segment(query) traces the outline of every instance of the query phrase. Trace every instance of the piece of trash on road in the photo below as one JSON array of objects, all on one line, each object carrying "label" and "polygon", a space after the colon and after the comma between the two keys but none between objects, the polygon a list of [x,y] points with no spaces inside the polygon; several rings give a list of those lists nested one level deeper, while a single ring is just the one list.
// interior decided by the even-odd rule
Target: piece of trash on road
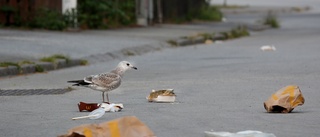
[{"label": "piece of trash on road", "polygon": [[175,90],[171,89],[166,89],[162,90],[152,90],[152,91],[147,98],[148,101],[151,102],[155,102],[170,103],[174,102],[176,97],[175,93],[173,91]]},{"label": "piece of trash on road", "polygon": [[213,44],[213,41],[209,39],[207,39],[207,41],[206,39],[204,43],[207,44]]},{"label": "piece of trash on road", "polygon": [[86,118],[93,119],[97,119],[101,117],[105,114],[105,110],[104,109],[100,107],[101,108],[96,109],[93,111],[87,116],[76,117],[72,118],[72,120],[85,119]]},{"label": "piece of trash on road", "polygon": [[78,105],[79,112],[86,111],[90,112],[98,108],[99,108],[99,104],[97,103],[91,103],[79,102]]},{"label": "piece of trash on road", "polygon": [[299,88],[298,86],[294,85],[290,85],[283,88],[282,88],[272,95],[268,100],[264,102],[264,108],[268,111],[266,112],[281,113],[289,113],[296,107],[300,105],[303,105],[305,101],[300,89]]},{"label": "piece of trash on road", "polygon": [[209,131],[205,131],[205,137],[277,137],[274,134],[270,133],[264,133],[260,131],[248,130],[244,131],[240,131],[236,133],[224,132],[217,132]]},{"label": "piece of trash on road", "polygon": [[[84,116],[76,117],[72,118],[72,120],[82,119],[86,118],[93,119],[97,119],[101,117],[106,113],[104,112],[117,112],[122,110],[123,108],[123,104],[113,104],[115,103],[109,104],[111,103],[105,102],[100,104],[96,103],[87,103],[81,102],[78,104],[79,110],[80,112],[84,111],[88,111],[91,112],[88,116]],[[94,109],[95,108],[97,109]]]},{"label": "piece of trash on road", "polygon": [[90,103],[80,102],[79,101],[78,106],[80,112],[85,111],[91,112],[92,111],[96,109],[101,107],[102,108],[107,112],[116,112],[120,111],[124,108],[123,105],[124,104],[118,104],[105,102],[100,104],[96,103]]},{"label": "piece of trash on road", "polygon": [[275,51],[276,49],[274,45],[263,45],[265,46],[261,46],[260,49],[263,51]]},{"label": "piece of trash on road", "polygon": [[222,17],[221,21],[223,22],[227,22],[227,19],[224,17]]},{"label": "piece of trash on road", "polygon": [[124,117],[105,122],[97,124],[86,124],[82,125],[69,129],[67,134],[61,135],[57,137],[73,137],[77,136],[94,137],[142,137],[156,137],[153,132],[148,128],[150,127],[147,126],[136,117],[134,116],[128,116]]},{"label": "piece of trash on road", "polygon": [[217,40],[213,42],[216,44],[222,44],[224,42],[221,40]]},{"label": "piece of trash on road", "polygon": [[116,112],[120,111],[124,108],[123,104],[119,104],[111,103],[112,104],[108,103],[102,103],[99,105],[102,109],[103,107],[105,111],[108,112]]}]

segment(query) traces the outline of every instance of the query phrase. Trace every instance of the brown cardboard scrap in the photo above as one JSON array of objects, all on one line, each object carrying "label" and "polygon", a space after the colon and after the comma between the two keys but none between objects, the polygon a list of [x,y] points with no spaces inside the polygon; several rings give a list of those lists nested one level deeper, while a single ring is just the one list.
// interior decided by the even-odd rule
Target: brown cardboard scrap
[{"label": "brown cardboard scrap", "polygon": [[85,111],[89,111],[90,112],[98,108],[99,108],[99,104],[97,103],[91,103],[79,102],[78,104],[79,112]]},{"label": "brown cardboard scrap", "polygon": [[78,126],[73,128],[69,130],[67,134],[59,136],[57,137],[155,137],[154,133],[143,123],[137,118],[134,116],[128,116],[98,124],[87,124]]},{"label": "brown cardboard scrap", "polygon": [[300,89],[299,88],[298,86],[294,85],[290,85],[283,88],[282,88],[272,95],[268,100],[264,102],[264,106],[268,113],[269,112],[286,113],[290,113],[294,108],[300,105],[303,105],[305,101]]}]

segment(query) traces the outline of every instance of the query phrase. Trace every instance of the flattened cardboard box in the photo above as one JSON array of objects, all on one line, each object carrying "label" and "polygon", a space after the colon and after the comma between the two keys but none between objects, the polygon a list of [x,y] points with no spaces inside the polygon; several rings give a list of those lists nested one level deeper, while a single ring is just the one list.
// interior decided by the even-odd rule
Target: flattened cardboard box
[{"label": "flattened cardboard box", "polygon": [[78,126],[73,128],[69,130],[67,134],[59,136],[57,137],[155,137],[154,133],[143,123],[136,117],[134,116],[127,116],[125,117],[124,117],[98,124],[87,124]]}]

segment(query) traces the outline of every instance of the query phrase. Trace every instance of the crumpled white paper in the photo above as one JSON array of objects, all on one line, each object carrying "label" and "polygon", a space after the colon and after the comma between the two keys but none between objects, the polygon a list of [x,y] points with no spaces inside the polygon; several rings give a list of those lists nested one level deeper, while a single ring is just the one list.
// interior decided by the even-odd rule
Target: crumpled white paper
[{"label": "crumpled white paper", "polygon": [[224,132],[219,132],[209,131],[205,131],[205,133],[206,137],[277,137],[274,134],[270,133],[264,133],[260,131],[248,130],[244,130],[246,131],[240,131],[236,133]]},{"label": "crumpled white paper", "polygon": [[261,46],[260,49],[260,50],[265,51],[276,51],[276,49],[274,45],[263,45],[265,46]]},{"label": "crumpled white paper", "polygon": [[103,103],[99,104],[101,108],[102,108],[107,112],[116,112],[120,111],[124,108],[123,105],[124,104],[120,104],[110,103],[112,104],[106,103]]}]

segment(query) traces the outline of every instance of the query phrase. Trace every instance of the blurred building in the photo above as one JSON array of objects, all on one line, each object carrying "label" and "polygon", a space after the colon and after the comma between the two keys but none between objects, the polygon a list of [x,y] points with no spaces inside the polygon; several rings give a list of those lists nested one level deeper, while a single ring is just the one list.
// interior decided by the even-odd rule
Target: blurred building
[{"label": "blurred building", "polygon": [[[157,23],[161,23],[167,21],[169,22],[178,18],[186,17],[186,15],[194,15],[193,12],[197,11],[197,9],[205,4],[207,0],[135,0],[136,5],[135,10],[136,8],[136,14],[137,24],[140,25],[146,26],[150,24]],[[41,8],[45,8],[58,11],[58,12],[65,13],[67,9],[72,9],[72,8],[76,9],[77,0],[0,0],[0,24],[3,24],[7,26],[12,25],[23,22],[27,22],[31,20],[35,16],[37,9]],[[117,1],[121,3],[121,0]]]},{"label": "blurred building", "polygon": [[13,25],[18,22],[24,21],[28,21],[34,16],[36,8],[37,9],[43,7],[56,10],[58,11],[62,11],[62,0],[0,0],[0,23],[2,24],[9,25]]}]

